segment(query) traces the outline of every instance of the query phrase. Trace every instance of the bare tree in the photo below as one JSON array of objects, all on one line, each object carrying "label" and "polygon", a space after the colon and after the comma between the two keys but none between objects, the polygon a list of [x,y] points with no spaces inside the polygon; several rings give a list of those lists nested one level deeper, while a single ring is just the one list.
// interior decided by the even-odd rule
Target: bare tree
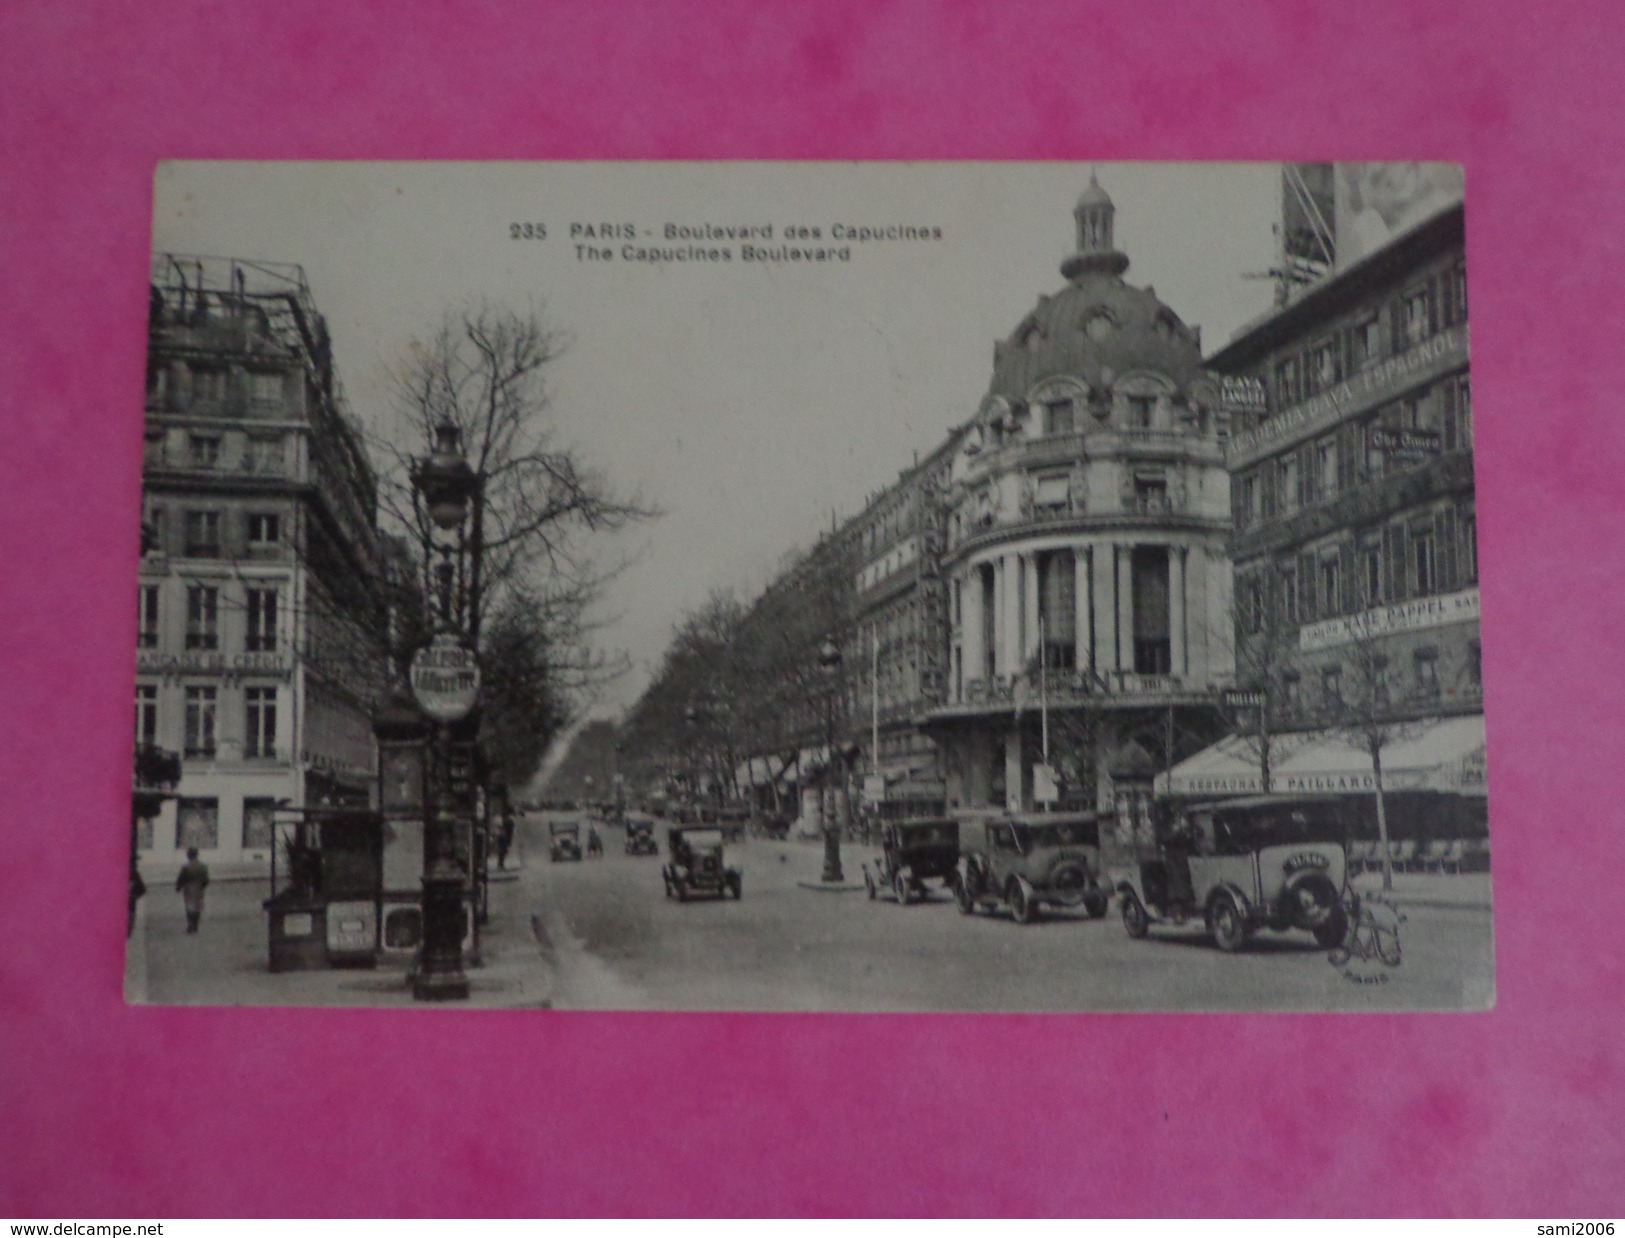
[{"label": "bare tree", "polygon": [[1419,723],[1396,716],[1390,688],[1390,659],[1375,608],[1362,591],[1354,613],[1341,620],[1344,638],[1335,685],[1327,687],[1326,709],[1334,730],[1349,745],[1366,754],[1371,761],[1384,890],[1392,890],[1393,873],[1382,762],[1384,749],[1414,737],[1421,728]]},{"label": "bare tree", "polygon": [[[510,676],[554,696],[547,709],[522,711],[536,725],[560,726],[583,696],[624,670],[625,664],[594,647],[588,614],[617,568],[606,568],[593,557],[590,534],[614,531],[658,513],[635,496],[618,495],[605,476],[555,441],[549,371],[563,352],[563,341],[534,307],[523,313],[482,304],[448,313],[432,336],[412,343],[396,375],[392,423],[373,439],[386,466],[379,496],[387,520],[406,535],[424,563],[429,559],[430,521],[409,479],[414,459],[430,451],[438,425],[449,422],[460,430],[465,456],[480,481],[466,525],[465,578],[459,581],[460,621],[494,682]],[[501,640],[487,641],[487,626],[499,616]]]}]

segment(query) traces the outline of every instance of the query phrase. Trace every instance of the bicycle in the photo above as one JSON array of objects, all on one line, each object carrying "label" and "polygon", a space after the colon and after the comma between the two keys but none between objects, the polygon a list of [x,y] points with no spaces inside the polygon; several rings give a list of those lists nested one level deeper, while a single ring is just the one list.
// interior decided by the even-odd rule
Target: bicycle
[{"label": "bicycle", "polygon": [[1352,912],[1349,918],[1349,929],[1344,941],[1328,952],[1328,963],[1339,968],[1353,959],[1364,961],[1376,959],[1388,967],[1397,967],[1403,962],[1399,926],[1408,919],[1393,903],[1376,896],[1357,897],[1352,898]]}]

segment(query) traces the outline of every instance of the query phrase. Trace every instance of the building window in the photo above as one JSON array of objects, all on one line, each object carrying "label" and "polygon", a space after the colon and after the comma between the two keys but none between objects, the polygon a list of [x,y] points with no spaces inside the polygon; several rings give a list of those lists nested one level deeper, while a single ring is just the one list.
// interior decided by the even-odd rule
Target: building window
[{"label": "building window", "polygon": [[1283,674],[1282,683],[1283,704],[1286,711],[1290,714],[1297,714],[1301,706],[1300,677],[1294,670]]},{"label": "building window", "polygon": [[1319,603],[1321,616],[1330,617],[1343,613],[1339,557],[1333,556],[1321,559],[1319,566]]},{"label": "building window", "polygon": [[138,649],[155,649],[159,647],[159,588],[155,585],[143,585],[139,587],[138,602]]},{"label": "building window", "polygon": [[220,529],[220,513],[216,511],[187,511],[185,515],[185,536],[186,554],[191,557],[221,557]]},{"label": "building window", "polygon": [[271,373],[256,373],[252,375],[251,398],[256,405],[274,405],[280,403],[283,395],[283,380],[281,374]]},{"label": "building window", "polygon": [[1410,538],[1413,575],[1412,582],[1412,596],[1425,596],[1434,592],[1438,585],[1434,535],[1430,525],[1412,527]]},{"label": "building window", "polygon": [[245,689],[246,707],[245,756],[252,758],[275,758],[276,752],[277,691],[273,686]]},{"label": "building window", "polygon": [[1462,562],[1464,578],[1468,583],[1475,583],[1478,578],[1477,547],[1476,540],[1476,512],[1468,511],[1461,516],[1461,540]]},{"label": "building window", "polygon": [[196,848],[200,850],[213,850],[219,847],[219,822],[218,799],[213,797],[203,798],[181,798],[178,803],[176,822],[176,849]]},{"label": "building window", "polygon": [[1155,398],[1151,396],[1132,395],[1127,397],[1130,427],[1138,429],[1150,429],[1153,424]]},{"label": "building window", "polygon": [[1350,336],[1351,366],[1357,370],[1375,363],[1381,356],[1381,337],[1379,317],[1375,314],[1371,314],[1353,327]]},{"label": "building window", "polygon": [[1034,509],[1039,512],[1050,514],[1058,514],[1067,512],[1070,505],[1070,477],[1064,473],[1058,475],[1040,476],[1035,479],[1033,498]]},{"label": "building window", "polygon": [[1414,346],[1433,335],[1432,316],[1432,299],[1427,289],[1423,288],[1405,296],[1402,305],[1403,338],[1407,347]]},{"label": "building window", "polygon": [[1076,664],[1076,570],[1073,552],[1066,550],[1039,553],[1036,562],[1039,578],[1038,600],[1039,606],[1038,626],[1042,635],[1043,665],[1050,670],[1073,670]]},{"label": "building window", "polygon": [[247,517],[247,538],[250,551],[274,548],[280,541],[280,516],[276,513],[250,513]]},{"label": "building window", "polygon": [[1247,580],[1243,587],[1245,629],[1250,634],[1257,634],[1263,628],[1263,592],[1260,580],[1255,577]]},{"label": "building window", "polygon": [[1299,361],[1294,357],[1279,362],[1275,369],[1275,385],[1278,408],[1285,408],[1297,402],[1299,398]]},{"label": "building window", "polygon": [[187,617],[186,648],[190,650],[215,650],[219,648],[218,633],[218,588],[198,585],[189,587],[187,593]]},{"label": "building window", "polygon": [[1336,495],[1338,491],[1338,456],[1336,440],[1329,438],[1318,444],[1315,449],[1316,471],[1319,497],[1328,498]]},{"label": "building window", "polygon": [[167,434],[163,429],[145,431],[143,442],[143,467],[160,468],[167,465]]},{"label": "building window", "polygon": [[1241,522],[1244,527],[1257,523],[1261,516],[1261,497],[1258,474],[1250,473],[1241,479]]},{"label": "building window", "polygon": [[1466,667],[1468,680],[1471,686],[1482,689],[1481,641],[1474,640],[1468,643],[1467,650]]},{"label": "building window", "polygon": [[1279,480],[1278,495],[1280,512],[1285,513],[1295,510],[1302,502],[1301,480],[1296,453],[1290,453],[1279,460]]},{"label": "building window", "polygon": [[1330,340],[1319,344],[1310,350],[1307,360],[1305,387],[1308,395],[1324,391],[1337,383],[1340,379],[1336,343]]},{"label": "building window", "polygon": [[1298,571],[1294,565],[1281,568],[1279,579],[1282,628],[1295,628],[1299,621],[1298,594]]},{"label": "building window", "polygon": [[1074,430],[1074,408],[1072,400],[1057,400],[1045,403],[1045,433],[1050,435],[1068,433]]},{"label": "building window", "polygon": [[244,850],[268,850],[273,844],[276,800],[270,798],[249,797],[244,799],[243,809],[242,845]]},{"label": "building window", "polygon": [[1443,390],[1444,410],[1442,433],[1442,446],[1445,451],[1472,450],[1471,398],[1469,380],[1465,374],[1447,382]]},{"label": "building window", "polygon": [[281,438],[251,437],[246,441],[243,462],[243,470],[251,473],[277,475],[283,472],[283,442]]},{"label": "building window", "polygon": [[213,759],[216,749],[216,728],[217,690],[212,687],[186,687],[185,692],[185,756]]},{"label": "building window", "polygon": [[1445,277],[1445,325],[1454,325],[1467,321],[1466,267],[1464,262],[1456,265]]},{"label": "building window", "polygon": [[1383,602],[1383,555],[1381,535],[1372,535],[1361,539],[1358,555],[1361,566],[1362,607],[1368,608]]},{"label": "building window", "polygon": [[1413,660],[1416,692],[1421,696],[1438,696],[1440,688],[1437,665],[1438,659],[1437,650],[1429,647],[1416,650]]},{"label": "building window", "polygon": [[1343,703],[1341,666],[1333,665],[1322,669],[1321,677],[1322,697],[1327,708],[1334,710],[1341,707]]},{"label": "building window", "polygon": [[138,745],[156,746],[158,730],[158,688],[154,685],[137,685],[135,700],[135,740]]},{"label": "building window", "polygon": [[195,468],[217,468],[219,464],[221,439],[216,435],[192,434],[189,438],[189,452],[191,466]]},{"label": "building window", "polygon": [[1134,479],[1134,505],[1137,512],[1148,514],[1164,513],[1169,510],[1166,478],[1160,475],[1148,474],[1137,474]]},{"label": "building window", "polygon": [[274,652],[277,647],[278,592],[275,588],[267,589],[250,588],[247,592],[247,629],[245,647],[248,652]]},{"label": "building window", "polygon": [[224,369],[196,368],[191,373],[191,395],[194,400],[205,401],[220,401],[225,399],[227,388],[227,373]]},{"label": "building window", "polygon": [[146,534],[146,529],[143,530],[143,557],[148,554],[160,556],[164,553],[165,539],[165,516],[164,509],[154,507],[147,512],[145,526],[150,527],[150,540]]}]

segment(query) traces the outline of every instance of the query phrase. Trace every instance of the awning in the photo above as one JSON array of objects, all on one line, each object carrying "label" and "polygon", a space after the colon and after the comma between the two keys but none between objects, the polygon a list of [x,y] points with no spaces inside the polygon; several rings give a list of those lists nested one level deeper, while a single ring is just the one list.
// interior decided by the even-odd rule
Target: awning
[{"label": "awning", "polygon": [[[1470,795],[1485,795],[1485,734],[1482,714],[1397,725],[1392,739],[1380,750],[1385,791],[1434,791]],[[1284,794],[1324,792],[1375,792],[1375,778],[1371,760],[1357,736],[1335,731],[1288,732],[1271,737],[1271,793]],[[1155,793],[1180,797],[1255,794],[1262,790],[1259,744],[1255,737],[1231,735],[1156,777]]]}]

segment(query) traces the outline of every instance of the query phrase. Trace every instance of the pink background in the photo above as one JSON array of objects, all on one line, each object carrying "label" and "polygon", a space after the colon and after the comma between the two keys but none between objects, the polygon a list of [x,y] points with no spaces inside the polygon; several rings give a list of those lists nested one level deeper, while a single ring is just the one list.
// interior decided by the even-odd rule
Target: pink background
[{"label": "pink background", "polygon": [[[1625,1200],[1625,952],[1619,945],[1625,850],[1619,789],[1622,566],[1621,268],[1623,12],[1616,3],[1316,3],[1108,4],[715,4],[53,3],[12,0],[0,12],[0,618],[7,644],[0,683],[0,1213],[28,1217],[357,1214],[694,1213],[1617,1214]],[[151,174],[159,158],[1432,158],[1466,162],[1500,993],[1493,1014],[1427,1017],[745,1017],[127,1009],[120,1000],[135,549]]]}]

